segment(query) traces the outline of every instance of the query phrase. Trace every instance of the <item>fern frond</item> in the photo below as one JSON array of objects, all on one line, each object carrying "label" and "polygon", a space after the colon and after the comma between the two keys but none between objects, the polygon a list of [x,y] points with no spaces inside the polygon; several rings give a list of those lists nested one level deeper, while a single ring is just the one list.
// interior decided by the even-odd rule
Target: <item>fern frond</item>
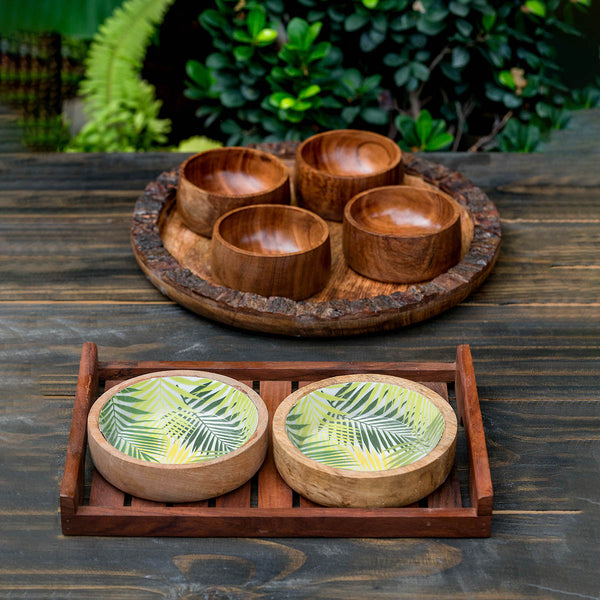
[{"label": "fern frond", "polygon": [[86,64],[86,75],[80,89],[86,98],[86,110],[93,111],[123,98],[135,96],[138,88],[143,81],[140,77],[141,69],[147,46],[157,24],[161,22],[166,10],[174,0],[127,0],[122,6],[116,9],[100,28],[91,45]]}]

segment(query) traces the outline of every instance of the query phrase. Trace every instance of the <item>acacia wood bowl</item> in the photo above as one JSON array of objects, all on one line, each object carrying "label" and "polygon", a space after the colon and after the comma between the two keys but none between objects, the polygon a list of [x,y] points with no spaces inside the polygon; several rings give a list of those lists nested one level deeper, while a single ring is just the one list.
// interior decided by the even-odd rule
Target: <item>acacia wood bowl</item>
[{"label": "acacia wood bowl", "polygon": [[239,147],[228,147],[209,150],[189,157],[180,167],[177,191],[177,203],[183,219],[188,228],[197,233],[207,237],[211,236],[214,223],[223,214],[241,206],[269,203],[286,204],[290,202],[290,186],[288,169],[283,162],[271,154],[259,150]]},{"label": "acacia wood bowl", "polygon": [[93,405],[89,413],[87,427],[90,452],[95,466],[105,479],[121,490],[138,497],[161,502],[192,502],[214,497],[232,491],[250,479],[260,467],[266,454],[268,413],[263,400],[247,385],[225,376],[199,371],[173,370],[146,374],[120,383],[106,391]]},{"label": "acacia wood bowl", "polygon": [[361,192],[376,187],[398,184],[403,181],[402,152],[396,143],[389,138],[372,132],[357,130],[334,130],[315,135],[302,142],[296,152],[296,191],[298,204],[329,220],[342,221],[344,206],[352,197]]},{"label": "acacia wood bowl", "polygon": [[331,259],[329,229],[325,221],[315,214],[295,206],[266,204],[239,208],[224,215],[215,223],[211,247],[211,264],[213,275],[226,286],[235,289],[256,293],[263,296],[281,296],[297,300],[309,297],[321,290],[326,284],[330,275]]},{"label": "acacia wood bowl", "polygon": [[457,421],[453,409],[443,398],[425,386],[403,379],[385,375],[357,374],[331,378],[311,383],[288,396],[277,408],[272,424],[272,439],[275,464],[282,478],[301,495],[321,505],[344,507],[379,507],[404,506],[425,497],[442,484],[454,463],[457,429]]},{"label": "acacia wood bowl", "polygon": [[407,186],[388,186],[366,191],[356,196],[345,206],[343,228],[343,253],[348,265],[357,272],[372,279],[386,282],[409,283],[429,280],[447,270],[459,261],[461,249],[461,231],[460,212],[454,203],[443,194],[431,189]]}]

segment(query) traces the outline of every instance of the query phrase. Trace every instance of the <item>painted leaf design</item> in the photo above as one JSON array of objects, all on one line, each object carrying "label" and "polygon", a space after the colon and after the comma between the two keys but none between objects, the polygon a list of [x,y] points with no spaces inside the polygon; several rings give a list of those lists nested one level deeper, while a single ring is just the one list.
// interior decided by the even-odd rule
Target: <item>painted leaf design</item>
[{"label": "painted leaf design", "polygon": [[428,454],[438,443],[444,431],[444,419],[438,408],[423,395],[396,385],[377,382],[349,382],[315,390],[301,398],[289,412],[286,422],[287,434],[294,445],[308,457],[333,467],[365,471],[377,471],[400,467],[416,461]]},{"label": "painted leaf design", "polygon": [[101,431],[109,443],[119,450],[135,458],[155,462],[179,464],[209,460],[228,453],[240,447],[249,439],[256,429],[258,421],[258,412],[252,401],[241,391],[220,381],[195,377],[174,376],[153,378],[139,382],[120,391],[107,402],[101,411],[99,421]]}]

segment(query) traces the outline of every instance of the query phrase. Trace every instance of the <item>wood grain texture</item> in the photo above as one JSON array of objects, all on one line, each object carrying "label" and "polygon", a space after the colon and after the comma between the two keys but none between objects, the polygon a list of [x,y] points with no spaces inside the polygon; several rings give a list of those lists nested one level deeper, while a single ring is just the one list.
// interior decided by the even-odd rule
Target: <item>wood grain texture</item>
[{"label": "wood grain texture", "polygon": [[379,471],[363,471],[335,468],[321,463],[307,457],[293,444],[287,434],[286,422],[290,411],[298,401],[306,395],[322,387],[356,381],[365,381],[364,374],[334,377],[308,384],[284,399],[273,417],[272,428],[272,442],[275,464],[283,479],[295,490],[303,496],[320,505],[340,507],[376,507],[405,506],[422,499],[442,484],[448,475],[454,462],[457,430],[456,416],[446,400],[424,386],[410,381],[386,375],[371,375],[371,381],[394,385],[417,392],[425,397],[441,412],[444,422],[443,434],[434,449],[421,459],[402,467]]},{"label": "wood grain texture", "polygon": [[462,210],[461,223],[464,247],[461,261],[446,272],[427,282],[408,285],[382,284],[355,274],[346,264],[341,254],[341,226],[336,234],[330,223],[332,251],[332,275],[324,291],[299,304],[289,298],[257,296],[217,285],[208,269],[207,250],[200,237],[187,230],[174,208],[173,195],[176,184],[176,173],[165,173],[148,187],[136,204],[131,230],[133,250],[141,268],[153,284],[172,299],[193,311],[219,321],[248,329],[290,335],[334,336],[379,331],[407,325],[433,316],[460,302],[482,283],[491,271],[498,256],[500,243],[500,223],[497,211],[484,193],[458,173],[452,173],[439,166],[408,156],[405,161],[407,170],[415,174],[414,184],[425,186],[434,185],[452,197]]},{"label": "wood grain texture", "polygon": [[[597,596],[600,584],[598,571],[600,476],[594,459],[599,450],[598,358],[600,337],[598,227],[600,220],[600,174],[597,155],[563,151],[559,154],[434,154],[426,157],[464,175],[487,192],[502,216],[503,244],[499,261],[485,284],[462,303],[434,319],[388,333],[341,339],[292,339],[245,332],[197,317],[165,299],[142,276],[129,247],[129,226],[135,198],[159,173],[179,165],[187,156],[169,153],[141,155],[25,154],[0,156],[0,430],[3,462],[0,483],[0,597],[44,600],[53,596],[86,600],[109,595],[123,600],[171,597],[283,597],[300,600],[309,596],[350,600],[368,598],[395,599],[554,600]],[[55,498],[63,469],[81,351],[84,339],[92,339],[115,360],[293,360],[452,361],[456,344],[471,343],[495,494],[492,537],[483,540],[309,539],[63,538]]]},{"label": "wood grain texture", "polygon": [[402,153],[398,145],[388,138],[372,132],[353,130],[337,130],[318,134],[307,139],[299,145],[296,154],[297,170],[295,176],[298,204],[329,220],[341,222],[345,205],[354,195],[371,188],[402,183],[403,178]]},{"label": "wood grain texture", "polygon": [[183,219],[189,229],[203,236],[211,237],[214,224],[220,216],[232,210],[252,204],[288,204],[290,199],[290,187],[289,176],[286,166],[275,156],[255,149],[234,147],[212,149],[192,156],[182,163],[179,172],[179,183],[177,191],[177,204]]},{"label": "wood grain texture", "polygon": [[460,213],[456,204],[445,196],[432,190],[408,186],[389,186],[367,191],[352,198],[345,206],[343,226],[343,255],[349,266],[366,277],[386,282],[408,283],[431,280],[454,266],[460,260],[462,239]]},{"label": "wood grain texture", "polygon": [[267,449],[268,414],[266,406],[259,396],[249,387],[224,375],[196,370],[178,370],[169,370],[168,376],[212,378],[240,390],[252,401],[257,411],[257,425],[255,430],[244,444],[232,451],[207,461],[174,465],[138,459],[119,451],[107,441],[100,429],[99,422],[100,412],[113,395],[129,386],[148,379],[164,376],[168,373],[161,371],[129,378],[108,390],[93,404],[87,419],[88,443],[95,467],[106,479],[118,488],[139,498],[161,502],[197,502],[233,491],[250,479],[256,472],[264,460]]},{"label": "wood grain texture", "polygon": [[315,214],[295,206],[273,205],[254,205],[231,211],[218,219],[214,227],[210,253],[210,266],[217,281],[230,288],[266,296],[280,296],[298,300],[313,296],[324,288],[329,278],[331,261],[329,230],[326,222]]}]

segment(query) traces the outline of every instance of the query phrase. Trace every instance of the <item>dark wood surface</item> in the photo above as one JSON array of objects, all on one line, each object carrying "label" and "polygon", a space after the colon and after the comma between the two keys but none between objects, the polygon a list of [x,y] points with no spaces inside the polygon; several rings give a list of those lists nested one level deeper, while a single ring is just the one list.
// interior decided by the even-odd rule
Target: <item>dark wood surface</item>
[{"label": "dark wood surface", "polygon": [[[182,155],[4,155],[0,157],[0,512],[0,598],[167,598],[193,600],[204,598],[346,598],[567,599],[599,597],[600,493],[600,177],[599,156],[564,153],[531,156],[444,154],[428,156],[465,175],[487,192],[502,216],[503,242],[500,258],[490,278],[464,302],[434,319],[392,332],[339,339],[292,339],[240,331],[203,319],[166,299],[142,276],[129,248],[129,228],[133,203],[148,181],[182,161]],[[100,355],[116,361],[171,360],[452,361],[457,344],[471,344],[495,495],[490,539],[246,539],[104,538],[62,537],[57,496],[64,464],[82,341],[96,341]]]}]

